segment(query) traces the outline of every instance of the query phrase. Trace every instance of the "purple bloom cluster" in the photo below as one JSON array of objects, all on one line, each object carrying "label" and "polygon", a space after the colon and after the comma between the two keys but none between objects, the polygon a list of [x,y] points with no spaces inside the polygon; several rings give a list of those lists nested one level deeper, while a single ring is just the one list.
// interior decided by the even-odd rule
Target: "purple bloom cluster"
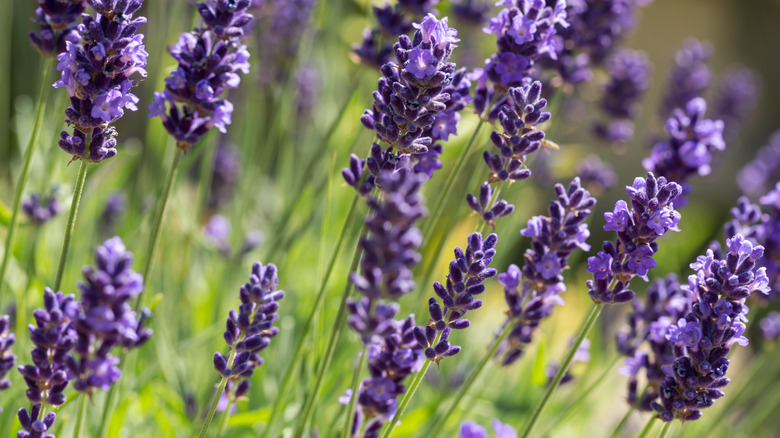
[{"label": "purple bloom cluster", "polygon": [[775,341],[780,335],[780,313],[776,311],[770,311],[759,323],[763,335],[765,340],[771,341]]},{"label": "purple bloom cluster", "polygon": [[[475,423],[469,421],[465,421],[461,423],[459,430],[458,438],[488,438],[488,434],[485,428]],[[510,425],[504,424],[495,418],[492,423],[493,428],[496,438],[517,438],[517,434],[515,428]]]},{"label": "purple bloom cluster", "polygon": [[[556,30],[557,34],[554,40],[554,46],[557,51],[557,58],[544,60],[545,67],[556,71],[564,83],[575,84],[589,80],[592,76],[591,67],[602,65],[614,52],[620,44],[635,27],[635,14],[637,7],[643,5],[638,0],[581,0],[567,2],[566,9],[568,25],[559,23]],[[559,4],[559,0],[547,0],[547,5]]]},{"label": "purple bloom cluster", "polygon": [[2,315],[0,318],[0,391],[7,389],[11,386],[10,380],[3,380],[10,369],[12,369],[16,362],[16,355],[12,353],[11,349],[15,343],[15,336],[13,333],[9,333],[9,327],[10,319],[8,315]]},{"label": "purple bloom cluster", "polygon": [[504,200],[493,200],[493,191],[491,185],[486,181],[481,184],[479,195],[468,194],[466,199],[468,204],[472,210],[481,216],[488,225],[495,226],[495,220],[510,214],[514,211],[514,205],[510,204]]},{"label": "purple bloom cluster", "polygon": [[370,343],[372,339],[385,337],[393,328],[393,319],[398,310],[397,303],[387,302],[396,300],[414,289],[415,284],[412,278],[412,268],[420,262],[420,256],[416,250],[422,244],[422,234],[415,224],[425,213],[419,193],[423,178],[407,170],[403,169],[394,173],[388,172],[381,175],[383,191],[381,198],[369,198],[367,202],[370,210],[365,225],[369,237],[361,239],[360,244],[364,252],[360,265],[360,273],[352,273],[350,279],[356,288],[363,296],[360,300],[350,299],[348,305],[350,315],[348,321],[350,325],[361,337],[364,343]]},{"label": "purple bloom cluster", "polygon": [[581,162],[577,169],[577,174],[586,188],[595,194],[608,190],[614,185],[617,178],[612,166],[608,162],[602,161],[597,155],[589,155]]},{"label": "purple bloom cluster", "polygon": [[706,64],[713,52],[712,46],[707,42],[700,42],[694,39],[688,39],[676,53],[673,65],[670,69],[668,76],[667,92],[664,98],[661,113],[663,117],[669,117],[676,108],[685,108],[692,99],[703,96],[711,81],[712,73]]},{"label": "purple bloom cluster", "polygon": [[668,135],[668,139],[655,144],[649,156],[642,161],[645,169],[680,184],[685,189],[678,205],[683,206],[686,202],[685,196],[690,190],[687,180],[695,174],[706,175],[711,172],[712,153],[716,150],[723,151],[726,146],[722,136],[724,125],[722,121],[705,119],[706,103],[703,98],[696,97],[687,103],[684,110],[678,108],[673,111],[671,117],[667,120],[665,129]]},{"label": "purple bloom cluster", "polygon": [[57,415],[53,412],[50,412],[41,417],[41,404],[34,405],[29,413],[24,409],[18,410],[18,417],[23,430],[17,431],[17,438],[55,438],[55,434],[46,433],[53,425]]},{"label": "purple bloom cluster", "polygon": [[[364,380],[357,398],[358,404],[353,425],[352,436],[356,435],[364,423],[363,438],[376,438],[381,428],[394,414],[397,408],[397,400],[406,390],[403,380],[410,375],[420,370],[424,360],[423,350],[416,341],[413,332],[415,328],[414,315],[410,315],[402,321],[392,321],[391,328],[381,341],[373,342],[368,348],[368,368],[371,377]],[[345,401],[348,402],[351,395],[349,390]]]},{"label": "purple bloom cluster", "polygon": [[594,128],[596,134],[605,141],[615,144],[625,144],[633,138],[634,128],[633,120],[637,117],[641,109],[639,102],[649,86],[651,65],[644,52],[625,49],[617,52],[606,61],[606,70],[609,76],[609,81],[605,87],[601,105],[605,113],[613,119],[610,123],[598,122]]},{"label": "purple bloom cluster", "polygon": [[579,178],[574,178],[567,189],[561,184],[556,184],[555,189],[557,199],[550,202],[549,216],[535,216],[528,220],[527,227],[521,230],[521,234],[531,239],[530,247],[526,250],[522,269],[513,263],[506,272],[498,275],[498,281],[504,285],[505,298],[508,305],[508,319],[517,321],[503,348],[504,354],[503,364],[508,365],[518,360],[527,345],[531,343],[534,332],[541,322],[551,314],[555,305],[564,304],[559,294],[566,290],[563,275],[564,269],[568,267],[568,257],[577,249],[588,251],[591,247],[585,242],[590,234],[585,220],[591,213],[591,208],[596,204],[596,199],[590,196],[589,192],[581,187]]},{"label": "purple bloom cluster", "polygon": [[465,252],[458,246],[454,251],[455,258],[450,263],[446,287],[437,280],[433,285],[433,289],[442,302],[441,306],[435,297],[430,298],[429,303],[430,318],[427,325],[414,328],[414,336],[419,344],[424,350],[425,357],[438,365],[442,358],[455,355],[462,350],[460,346],[450,344],[448,340],[451,330],[465,329],[470,325],[470,321],[464,318],[467,312],[481,307],[483,301],[474,297],[485,291],[484,281],[497,275],[497,269],[488,267],[493,259],[498,238],[497,234],[493,233],[483,240],[483,236],[476,232],[468,236],[468,245]]},{"label": "purple bloom cluster", "polygon": [[78,43],[79,36],[76,30],[76,25],[87,6],[87,2],[83,0],[38,0],[38,7],[35,12],[34,22],[40,27],[38,33],[31,31],[29,35],[30,40],[36,50],[45,56],[55,56],[65,51],[67,42]]},{"label": "purple bloom cluster", "polygon": [[87,0],[88,5],[97,12],[96,18],[84,13],[77,29],[79,38],[76,42],[67,41],[65,51],[59,54],[57,69],[62,72],[61,78],[53,85],[58,88],[65,87],[70,97],[70,106],[65,112],[67,124],[73,126],[73,134],[62,131],[59,146],[77,159],[100,162],[116,155],[116,130],[109,125],[121,117],[126,109],[133,111],[137,110],[138,97],[130,92],[134,82],[129,78],[136,73],[146,77],[145,67],[148,55],[144,48],[142,34],[136,34],[137,29],[147,21],[144,17],[133,17],[134,13],[142,6],[143,0]]},{"label": "purple bloom cluster", "polygon": [[738,67],[729,69],[721,81],[714,107],[715,118],[724,121],[726,138],[732,139],[736,138],[741,124],[747,120],[757,107],[761,85],[760,79],[757,73],[746,67]]},{"label": "purple bloom cluster", "polygon": [[602,250],[595,256],[589,257],[587,271],[593,274],[594,278],[587,281],[588,293],[596,304],[628,302],[634,298],[634,292],[628,288],[632,279],[637,276],[647,280],[647,272],[656,266],[653,256],[658,250],[658,245],[655,240],[669,231],[679,231],[677,225],[681,217],[674,207],[673,202],[680,196],[682,189],[676,182],[668,182],[663,176],[656,178],[650,171],[646,179],[636,178],[632,186],[626,188],[631,200],[631,209],[622,199],[616,202],[613,212],[606,212],[604,230],[617,232],[617,241],[603,241]]},{"label": "purple bloom cluster", "polygon": [[227,358],[217,351],[214,355],[213,364],[222,377],[230,379],[234,385],[228,396],[232,402],[246,394],[250,387],[248,378],[252,376],[255,368],[263,364],[263,360],[258,354],[269,345],[272,338],[278,334],[279,328],[272,325],[278,320],[279,300],[285,297],[284,291],[277,289],[278,284],[277,267],[271,263],[265,266],[256,261],[252,266],[250,281],[240,288],[240,296],[241,304],[238,311],[230,310],[227,320],[224,339],[232,353]]},{"label": "purple bloom cluster", "polygon": [[758,150],[755,159],[746,165],[737,175],[737,182],[743,192],[752,197],[756,197],[764,194],[773,188],[775,183],[780,180],[780,129],[771,135],[767,145]]},{"label": "purple bloom cluster", "polygon": [[660,387],[660,402],[652,402],[652,408],[667,422],[677,418],[683,421],[691,421],[701,417],[701,409],[710,406],[724,394],[721,389],[731,381],[725,376],[729,363],[727,356],[732,344],[747,345],[748,341],[743,335],[746,327],[748,309],[744,301],[754,292],[769,293],[769,287],[765,268],[756,269],[758,261],[763,254],[763,247],[753,245],[739,234],[727,240],[728,252],[723,260],[716,259],[711,249],[689,266],[697,272],[689,277],[689,284],[682,287],[691,300],[691,311],[667,328],[666,339],[674,345],[674,360],[670,370]]},{"label": "purple bloom cluster", "polygon": [[58,214],[60,210],[60,206],[56,198],[58,190],[58,186],[54,186],[49,195],[45,198],[41,194],[35,193],[22,201],[22,209],[25,213],[31,222],[37,225],[42,225]]},{"label": "purple bloom cluster", "polygon": [[178,63],[178,67],[166,80],[164,92],[155,92],[153,103],[149,105],[149,117],[160,116],[164,127],[177,141],[177,148],[188,150],[213,126],[223,133],[231,122],[233,104],[220,96],[228,89],[238,88],[240,81],[239,71],[245,74],[249,72],[249,53],[245,45],[239,43],[240,38],[244,36],[244,29],[252,20],[252,15],[246,12],[251,0],[210,0],[198,3],[198,11],[202,19],[202,26],[181,35],[177,43],[170,48],[170,54]]},{"label": "purple bloom cluster", "polygon": [[[485,69],[475,69],[470,79],[477,80],[477,89],[475,93],[475,109],[481,115],[491,103],[497,104],[488,110],[487,118],[493,121],[508,98],[505,94],[509,88],[527,85],[530,73],[536,63],[546,58],[557,59],[556,26],[568,27],[565,0],[557,0],[552,7],[545,6],[545,0],[502,0],[496,4],[505,7],[489,23],[483,30],[487,33],[496,35],[498,51],[486,60]],[[488,87],[488,80],[492,83],[492,87]]]},{"label": "purple bloom cluster", "polygon": [[[627,358],[624,367],[619,371],[629,377],[628,388],[628,403],[643,411],[652,411],[651,403],[658,398],[660,386],[674,361],[674,346],[666,340],[667,329],[691,311],[689,296],[681,287],[675,274],[670,274],[664,279],[657,279],[650,284],[644,301],[637,299],[632,301],[633,309],[627,316],[628,330],[617,333],[617,348],[619,353]],[[638,395],[639,375],[645,368],[646,387],[642,393]]]},{"label": "purple bloom cluster", "polygon": [[145,314],[139,318],[128,302],[137,297],[144,289],[142,276],[132,270],[133,256],[127,251],[120,237],[112,237],[97,248],[95,255],[95,267],[86,266],[83,270],[85,282],[79,283],[81,294],[81,309],[73,325],[78,336],[75,344],[73,357],[68,360],[67,365],[74,381],[73,387],[78,391],[92,394],[97,387],[106,391],[122,376],[118,367],[119,358],[110,353],[115,346],[127,349],[138,347],[147,341],[152,335],[152,330],[144,327]]}]

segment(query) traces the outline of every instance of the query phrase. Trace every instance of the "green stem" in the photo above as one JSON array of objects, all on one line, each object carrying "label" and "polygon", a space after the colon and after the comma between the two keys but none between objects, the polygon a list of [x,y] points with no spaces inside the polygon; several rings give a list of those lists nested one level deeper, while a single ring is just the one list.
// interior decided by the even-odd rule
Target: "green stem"
[{"label": "green stem", "polygon": [[[219,385],[212,398],[207,416],[200,430],[199,438],[205,438],[216,411],[216,409],[222,394],[227,384],[228,379],[225,376],[221,377]],[[235,348],[232,348],[228,358],[228,368],[232,368],[236,352]],[[225,416],[229,415],[229,411],[226,411]]]},{"label": "green stem", "polygon": [[485,122],[484,118],[480,118],[480,120],[464,150],[460,155],[454,169],[450,171],[441,196],[436,196],[436,203],[428,220],[425,224],[422,234],[426,240],[430,237],[430,233],[438,222],[446,204],[452,194],[452,192],[455,182],[458,178],[465,163],[467,158],[471,155],[472,149],[475,145],[478,134]]},{"label": "green stem", "polygon": [[637,437],[640,438],[646,438],[649,434],[655,424],[655,422],[658,417],[655,415],[653,415],[646,424],[640,433],[641,434]]},{"label": "green stem", "polygon": [[[414,394],[420,385],[433,361],[427,358],[420,371],[418,371],[411,385],[407,390],[392,419],[388,424],[387,428],[381,438],[388,438],[391,436],[394,429]],[[438,342],[441,332],[437,336],[437,341],[433,342],[435,346]]]},{"label": "green stem", "polygon": [[304,325],[293,356],[286,368],[283,376],[281,385],[273,406],[270,419],[263,436],[268,437],[274,432],[275,426],[281,414],[291,379],[302,357],[303,348],[313,325],[318,310],[320,310],[325,297],[325,291],[339,254],[355,214],[358,202],[361,197],[356,194],[346,218],[335,247],[329,261],[323,278],[316,296],[314,305]]},{"label": "green stem", "polygon": [[636,409],[635,405],[631,405],[629,409],[617,426],[609,438],[618,438],[628,422],[631,416]]},{"label": "green stem", "polygon": [[5,241],[3,258],[0,267],[0,291],[2,291],[9,261],[11,256],[13,245],[13,239],[17,225],[21,202],[24,191],[29,175],[32,159],[37,146],[43,114],[44,114],[49,90],[52,87],[48,80],[48,74],[53,62],[51,58],[46,58],[43,64],[40,76],[40,86],[32,131],[30,135],[18,184],[17,185],[12,215]]},{"label": "green stem", "polygon": [[348,438],[352,436],[351,432],[353,425],[354,414],[357,397],[363,374],[365,368],[367,363],[367,352],[368,344],[364,343],[359,362],[355,371],[351,388],[351,394],[346,413],[346,417],[344,427],[342,434],[342,438]]},{"label": "green stem", "polygon": [[[313,414],[314,406],[324,381],[324,377],[328,369],[333,358],[337,342],[340,337],[346,317],[346,304],[352,289],[352,282],[348,280],[346,284],[344,292],[341,299],[337,315],[325,354],[317,370],[317,375],[314,388],[305,402],[301,417],[295,432],[294,436],[298,437],[302,436]],[[359,262],[362,255],[362,247],[358,244],[356,246],[349,273],[356,271]]]},{"label": "green stem", "polygon": [[233,402],[229,402],[227,407],[223,416],[220,422],[220,425],[217,437],[221,438],[225,435],[225,431],[226,431],[230,416],[230,412],[234,404]]},{"label": "green stem", "polygon": [[440,435],[443,431],[447,421],[454,412],[483,371],[490,360],[494,357],[500,346],[508,336],[517,323],[517,319],[507,323],[498,338],[494,341],[492,346],[484,355],[476,367],[467,378],[443,415],[439,417],[434,426],[430,429],[429,434],[430,438],[435,438]]},{"label": "green stem", "polygon": [[[88,398],[87,394],[82,393],[78,395],[79,399],[78,411],[77,412],[76,422],[74,428],[74,432],[72,436],[77,437],[81,437],[86,415],[86,411]],[[43,413],[41,412],[41,418]]]},{"label": "green stem", "polygon": [[665,423],[659,435],[659,438],[666,438],[668,435],[672,425],[672,421],[670,421]]},{"label": "green stem", "polygon": [[[174,157],[159,204],[157,208],[152,228],[147,247],[145,263],[142,275],[145,281],[148,282],[150,273],[162,223],[167,204],[170,196],[171,190],[177,175],[179,165],[184,153],[183,149],[177,148]],[[142,299],[147,288],[137,296],[135,307],[137,311],[142,303]]]},{"label": "green stem", "polygon": [[598,318],[604,306],[600,304],[594,304],[594,305],[580,329],[574,342],[561,362],[560,366],[553,380],[549,385],[543,397],[537,406],[528,422],[525,426],[520,436],[522,438],[528,438],[534,426],[538,420],[544,408],[550,399],[552,394],[559,385],[565,374],[568,370],[579,347],[594,325]]},{"label": "green stem", "polygon": [[[70,245],[75,227],[76,218],[87,174],[87,169],[89,161],[82,159],[78,176],[73,196],[64,238],[56,276],[53,289],[55,291],[59,291],[64,273]],[[89,145],[89,137],[87,143]]]}]

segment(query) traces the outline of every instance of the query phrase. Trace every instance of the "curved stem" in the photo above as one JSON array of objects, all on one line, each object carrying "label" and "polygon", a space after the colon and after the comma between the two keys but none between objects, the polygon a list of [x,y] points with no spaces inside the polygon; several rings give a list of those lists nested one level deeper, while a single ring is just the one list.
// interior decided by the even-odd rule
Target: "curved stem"
[{"label": "curved stem", "polygon": [[490,348],[486,352],[476,367],[464,382],[443,415],[439,417],[434,426],[430,429],[429,436],[435,438],[440,435],[443,431],[447,421],[454,412],[478,378],[485,369],[488,362],[494,357],[500,346],[508,336],[517,323],[517,320],[507,321],[503,330]]},{"label": "curved stem", "polygon": [[[315,381],[315,385],[305,403],[296,431],[293,436],[300,437],[307,427],[313,413],[313,409],[324,381],[324,377],[329,367],[332,360],[337,342],[340,337],[344,322],[346,319],[346,304],[352,289],[352,282],[348,280],[346,284],[344,292],[341,299],[337,315],[329,342],[324,356],[317,370],[317,376]],[[358,244],[356,246],[349,272],[355,272],[362,255],[362,247]],[[361,238],[366,231],[361,232]]]},{"label": "curved stem", "polygon": [[41,123],[45,109],[49,90],[51,86],[48,79],[48,73],[51,68],[53,62],[51,58],[46,58],[43,64],[39,80],[41,85],[38,94],[35,116],[32,130],[25,153],[24,160],[20,176],[17,185],[11,219],[5,241],[3,258],[0,267],[0,291],[2,291],[4,283],[5,277],[13,246],[13,239],[17,225],[21,201],[28,178],[33,156],[37,147],[40,131]]},{"label": "curved stem", "polygon": [[[144,281],[148,282],[148,280],[151,269],[163,218],[170,195],[172,187],[177,175],[179,165],[184,153],[183,149],[177,148],[173,161],[171,165],[164,189],[157,209],[148,243],[144,268],[142,274]],[[137,311],[142,303],[142,299],[147,288],[137,296],[135,307]]]},{"label": "curved stem", "polygon": [[348,438],[352,435],[352,431],[355,407],[360,386],[364,370],[366,368],[367,358],[367,352],[368,344],[364,343],[359,362],[355,371],[351,388],[352,393],[351,394],[346,413],[345,423],[342,435],[343,438]]},{"label": "curved stem", "polygon": [[579,347],[594,325],[598,318],[604,306],[600,304],[594,304],[594,305],[584,322],[577,335],[574,342],[561,362],[560,366],[553,380],[549,385],[543,397],[537,406],[528,422],[525,426],[520,436],[522,438],[528,438],[534,426],[538,420],[544,408],[549,401],[552,394],[559,385],[565,374],[568,370]]},{"label": "curved stem", "polygon": [[668,435],[672,425],[671,421],[665,423],[659,435],[659,438],[666,438]]},{"label": "curved stem", "polygon": [[[88,398],[87,394],[83,393],[79,393],[79,402],[77,414],[76,421],[74,428],[74,432],[72,436],[77,437],[81,437],[86,414],[86,410]],[[44,417],[43,416],[43,411],[40,412],[40,418]]]},{"label": "curved stem", "polygon": [[[221,377],[219,385],[212,398],[207,416],[199,432],[199,438],[204,438],[206,435],[215,414],[216,409],[222,394],[227,384],[228,379],[225,376]],[[227,367],[231,369],[236,353],[235,348],[232,348],[228,358],[228,363]],[[226,411],[225,416],[229,415],[229,411]]]},{"label": "curved stem", "polygon": [[640,433],[641,434],[637,437],[640,438],[646,438],[649,434],[655,424],[655,420],[657,419],[657,416],[653,415],[648,421]]},{"label": "curved stem", "polygon": [[[78,176],[73,196],[64,238],[56,276],[53,289],[55,291],[59,291],[64,273],[66,263],[73,232],[75,228],[75,224],[82,194],[87,174],[88,161],[82,159]],[[90,141],[88,135],[87,145]]]},{"label": "curved stem", "polygon": [[263,435],[265,437],[272,436],[278,419],[281,415],[281,411],[285,400],[290,382],[294,372],[302,358],[303,348],[313,325],[316,314],[321,307],[325,297],[325,291],[337,259],[355,214],[357,205],[360,198],[359,194],[356,194],[346,218],[335,247],[328,263],[325,274],[316,296],[314,305],[304,325],[293,356],[286,368],[283,376],[281,385],[273,406],[269,422]]}]

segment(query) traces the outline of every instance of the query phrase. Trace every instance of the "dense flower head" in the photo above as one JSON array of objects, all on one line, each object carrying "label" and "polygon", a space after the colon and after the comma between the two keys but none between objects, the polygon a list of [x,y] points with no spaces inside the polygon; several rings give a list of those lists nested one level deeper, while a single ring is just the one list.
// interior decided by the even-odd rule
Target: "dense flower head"
[{"label": "dense flower head", "polygon": [[551,314],[555,305],[564,304],[560,294],[566,290],[563,273],[568,266],[568,258],[577,248],[587,252],[590,248],[586,241],[590,233],[585,222],[596,202],[589,192],[581,187],[579,178],[574,178],[567,188],[560,184],[555,185],[556,199],[550,203],[548,216],[536,216],[529,219],[526,228],[521,230],[521,234],[531,239],[530,247],[525,251],[522,269],[513,263],[506,272],[499,274],[498,281],[504,285],[504,292],[508,307],[507,315],[509,319],[517,321],[502,349],[504,355],[503,364],[508,365],[519,359],[527,345],[532,341],[532,337],[539,324]]},{"label": "dense flower head", "polygon": [[424,361],[423,350],[416,341],[413,332],[415,325],[414,315],[409,315],[405,320],[393,320],[385,336],[369,345],[367,350],[368,358],[368,368],[370,376],[363,381],[357,398],[358,406],[353,424],[353,436],[365,422],[364,437],[375,437],[384,423],[390,420],[397,408],[397,400],[406,390],[403,382],[407,377],[420,370]]},{"label": "dense flower head", "polygon": [[[665,337],[667,330],[681,318],[691,311],[689,296],[682,288],[675,274],[669,274],[666,278],[654,280],[647,289],[645,301],[637,299],[632,301],[633,310],[627,315],[628,329],[617,333],[617,348],[619,353],[626,357],[625,365],[620,371],[629,377],[628,388],[628,402],[639,410],[652,411],[650,403],[658,397],[660,385],[666,376],[666,372],[674,360],[674,348]],[[644,368],[646,384],[642,393],[638,393],[640,374]]]},{"label": "dense flower head", "polygon": [[15,335],[9,332],[10,317],[7,315],[2,315],[0,318],[0,391],[8,388],[11,384],[10,380],[4,379],[9,370],[12,369],[16,362],[16,356],[11,350],[15,342]]},{"label": "dense flower head", "polygon": [[87,0],[88,5],[98,13],[95,17],[87,14],[82,15],[82,22],[77,28],[79,40],[66,42],[66,50],[58,55],[58,70],[62,72],[61,78],[53,85],[58,88],[65,87],[70,97],[70,107],[65,110],[66,122],[74,128],[72,134],[62,131],[59,146],[77,159],[99,162],[112,157],[116,154],[116,130],[109,125],[122,116],[125,109],[133,111],[137,110],[138,97],[131,92],[134,82],[130,78],[137,73],[144,77],[148,53],[144,49],[142,34],[135,34],[139,27],[146,23],[146,18],[132,16],[141,6],[143,0],[116,1],[112,0]]},{"label": "dense flower head", "polygon": [[22,209],[25,213],[30,221],[37,225],[42,225],[58,214],[60,210],[60,206],[57,198],[58,186],[54,186],[48,196],[44,197],[42,194],[34,193],[22,200]]},{"label": "dense flower head", "polygon": [[64,391],[72,377],[68,365],[72,360],[71,351],[78,341],[78,335],[75,328],[81,306],[73,294],[66,295],[61,292],[54,292],[48,287],[44,289],[43,300],[44,307],[35,310],[33,314],[35,323],[28,326],[33,346],[31,354],[32,365],[20,365],[18,369],[28,387],[26,395],[33,404],[48,404],[54,406],[62,405],[66,400]]},{"label": "dense flower head", "polygon": [[737,175],[737,182],[743,193],[752,197],[761,196],[773,188],[775,183],[780,180],[780,130],[773,133],[770,137],[768,144],[757,151],[755,159],[748,163]]},{"label": "dense flower head", "polygon": [[[457,246],[454,251],[455,258],[450,263],[445,286],[437,280],[432,286],[441,303],[435,297],[429,298],[429,310],[430,318],[427,324],[414,329],[414,335],[427,358],[438,364],[443,357],[453,356],[459,352],[461,347],[450,344],[448,340],[451,330],[459,330],[467,328],[470,324],[469,320],[464,318],[467,312],[482,307],[482,300],[474,297],[485,291],[484,281],[497,275],[497,269],[488,267],[495,255],[498,236],[494,233],[484,238],[480,233],[476,232],[468,236],[468,244],[465,251]],[[435,339],[440,333],[439,340]]]},{"label": "dense flower head", "polygon": [[674,202],[682,192],[681,186],[674,182],[668,182],[663,176],[656,178],[651,171],[646,178],[636,178],[632,186],[627,186],[627,192],[631,199],[631,207],[623,200],[617,201],[612,212],[605,212],[605,231],[616,231],[617,241],[604,241],[601,251],[588,259],[588,271],[595,277],[587,282],[590,297],[597,303],[618,303],[630,301],[636,295],[628,288],[632,278],[638,276],[646,280],[649,270],[657,265],[652,257],[658,250],[658,245],[654,240],[670,231],[679,231],[677,225],[681,217],[674,207]]},{"label": "dense flower head", "polygon": [[[649,156],[642,161],[645,169],[682,185],[686,194],[689,190],[686,184],[687,180],[694,175],[708,175],[711,171],[712,154],[715,150],[722,151],[727,147],[722,137],[724,125],[722,120],[713,120],[705,118],[705,114],[707,106],[704,99],[698,97],[687,102],[684,109],[678,108],[673,111],[671,117],[667,120],[665,128],[669,139],[656,143]],[[685,205],[684,196],[678,204]]]},{"label": "dense flower head", "polygon": [[46,56],[55,56],[65,51],[67,42],[76,43],[79,39],[76,26],[87,6],[86,0],[38,0],[38,4],[33,21],[39,26],[38,32],[30,31],[29,36],[31,42],[37,51]]},{"label": "dense flower head", "polygon": [[757,106],[761,89],[761,82],[757,73],[747,67],[735,67],[728,70],[721,81],[714,107],[714,118],[725,121],[725,136],[731,140],[737,136],[741,124],[749,118]]},{"label": "dense flower head", "polygon": [[56,419],[56,414],[50,411],[41,417],[41,404],[34,404],[29,413],[24,407],[18,411],[18,417],[22,430],[17,432],[17,438],[55,438],[55,434],[45,433],[51,429]]},{"label": "dense flower head", "polygon": [[487,181],[482,183],[478,197],[469,193],[466,198],[469,207],[483,219],[488,225],[495,226],[495,220],[513,213],[515,207],[504,200],[493,200],[493,189]]},{"label": "dense flower head", "polygon": [[674,62],[669,70],[667,88],[661,111],[661,116],[668,117],[677,108],[683,108],[694,98],[703,96],[711,81],[712,73],[707,65],[708,60],[712,55],[713,50],[710,42],[703,42],[693,39],[688,39],[675,55]]},{"label": "dense flower head", "polygon": [[629,141],[633,136],[633,121],[640,112],[640,100],[649,86],[651,65],[644,52],[625,49],[617,52],[606,61],[606,70],[609,76],[609,80],[605,86],[601,103],[601,107],[608,116],[614,119],[610,122],[598,122],[594,129],[599,137],[611,143],[623,144]]},{"label": "dense flower head", "polygon": [[601,160],[597,155],[588,155],[579,165],[577,169],[577,174],[581,180],[583,185],[590,191],[596,194],[608,190],[614,186],[617,178],[612,166],[607,162]]},{"label": "dense flower head", "polygon": [[688,285],[681,286],[691,301],[690,312],[668,327],[665,337],[674,347],[674,360],[660,386],[660,402],[653,402],[652,407],[660,416],[663,421],[671,421],[675,418],[685,421],[701,418],[701,409],[711,406],[716,400],[724,395],[721,389],[731,381],[725,375],[729,365],[728,353],[732,345],[737,344],[744,346],[748,344],[745,334],[748,309],[744,301],[753,293],[769,293],[769,288],[765,268],[757,268],[757,262],[763,255],[763,247],[752,244],[742,236],[738,234],[727,240],[728,251],[723,260],[717,259],[711,248],[689,266],[696,272],[689,277]]},{"label": "dense flower head", "polygon": [[241,304],[238,311],[233,310],[229,312],[223,337],[234,357],[226,357],[217,351],[214,355],[213,364],[222,377],[230,379],[234,386],[228,396],[232,402],[246,394],[250,387],[249,377],[253,375],[254,369],[264,363],[259,353],[270,345],[271,339],[278,334],[279,328],[272,325],[278,320],[279,301],[284,298],[284,291],[277,290],[278,282],[277,267],[271,263],[265,266],[256,261],[252,266],[249,282],[240,288],[240,298]]},{"label": "dense flower head", "polygon": [[128,302],[136,298],[144,289],[142,276],[132,270],[133,256],[127,251],[120,237],[112,237],[97,248],[95,255],[95,267],[87,266],[83,268],[84,282],[79,283],[81,294],[81,308],[74,325],[78,338],[74,347],[73,357],[68,360],[69,371],[74,377],[74,387],[77,391],[91,393],[98,387],[106,391],[122,376],[118,367],[119,358],[110,353],[115,346],[127,349],[138,347],[147,341],[152,335],[152,331],[144,326],[148,311],[144,311],[139,317]]},{"label": "dense flower head", "polygon": [[367,199],[370,212],[366,219],[366,228],[368,235],[359,242],[364,252],[360,265],[360,273],[353,273],[350,278],[355,287],[366,299],[349,301],[350,312],[349,323],[362,337],[366,343],[375,335],[381,335],[381,331],[376,331],[378,327],[386,327],[397,310],[392,304],[383,304],[380,300],[396,300],[414,289],[415,285],[412,276],[412,268],[419,263],[420,259],[417,249],[422,242],[422,234],[415,224],[425,213],[419,191],[423,179],[409,170],[403,169],[396,172],[387,172],[380,175],[383,191],[380,196]]},{"label": "dense flower head", "polygon": [[163,93],[155,92],[153,101],[149,106],[149,117],[160,116],[165,129],[177,140],[177,147],[187,150],[213,127],[224,133],[231,122],[233,103],[220,97],[226,90],[237,88],[241,82],[238,72],[245,74],[249,73],[249,51],[239,41],[244,35],[244,28],[252,21],[252,15],[247,12],[250,0],[209,0],[198,4],[198,11],[202,19],[202,26],[181,35],[177,43],[169,49],[171,56],[178,62],[178,66],[165,81],[166,85]]},{"label": "dense flower head", "polygon": [[[640,2],[633,0],[571,0],[566,2],[565,8],[567,20],[565,27],[561,22],[557,26],[554,44],[557,51],[557,58],[543,60],[547,69],[554,70],[564,83],[575,84],[589,80],[592,76],[591,68],[600,66],[613,54],[636,26],[635,15]],[[557,5],[559,0],[546,0],[549,6]]]},{"label": "dense flower head", "polygon": [[[565,0],[557,0],[552,7],[546,6],[544,0],[505,0],[496,4],[504,7],[482,30],[487,33],[496,35],[498,51],[486,60],[484,69],[475,69],[470,77],[478,83],[475,95],[475,108],[480,115],[487,109],[487,117],[491,120],[495,119],[503,105],[509,98],[506,94],[509,88],[527,85],[530,81],[530,75],[536,63],[546,58],[557,59],[557,51],[555,38],[557,25],[564,27],[568,26]],[[496,104],[490,108],[486,108],[491,104]],[[488,80],[492,85],[488,87]]]}]

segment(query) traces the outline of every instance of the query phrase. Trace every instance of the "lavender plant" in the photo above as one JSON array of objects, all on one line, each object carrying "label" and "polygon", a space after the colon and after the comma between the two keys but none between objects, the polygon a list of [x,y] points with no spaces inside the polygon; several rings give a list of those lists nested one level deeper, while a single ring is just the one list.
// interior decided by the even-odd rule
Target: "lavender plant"
[{"label": "lavender plant", "polygon": [[60,207],[56,197],[59,188],[56,185],[46,197],[38,193],[34,193],[22,201],[22,209],[25,213],[30,221],[37,225],[41,225],[47,222],[59,213]]}]

